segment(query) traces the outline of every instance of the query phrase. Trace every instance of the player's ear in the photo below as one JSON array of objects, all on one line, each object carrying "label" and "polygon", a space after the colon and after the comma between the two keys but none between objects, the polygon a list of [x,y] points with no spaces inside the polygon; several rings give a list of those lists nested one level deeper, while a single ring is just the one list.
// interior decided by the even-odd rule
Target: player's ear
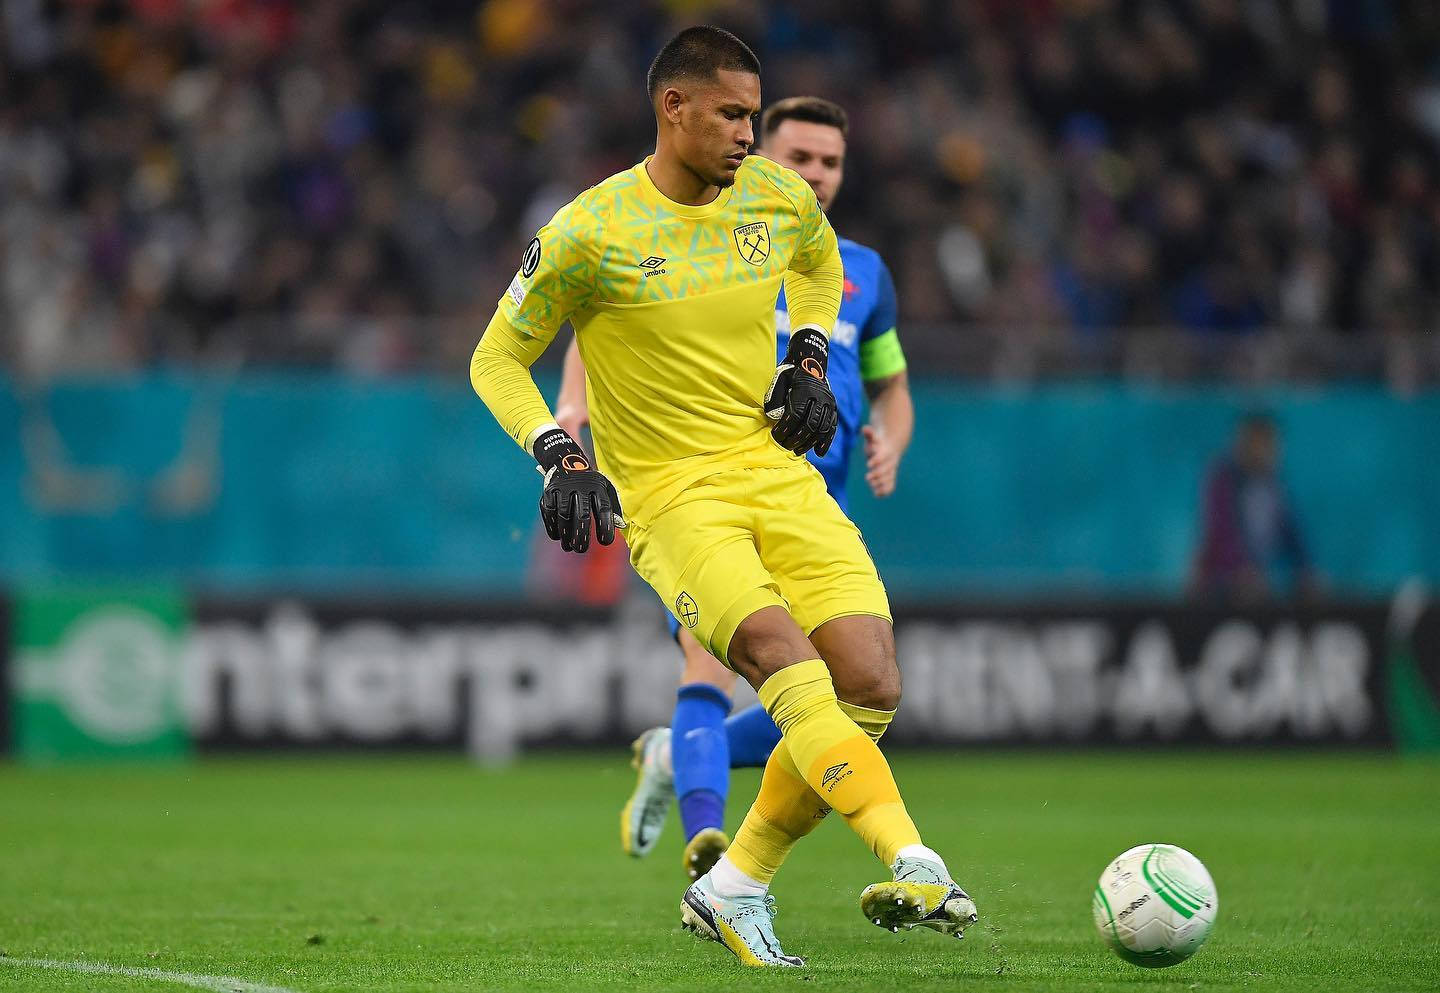
[{"label": "player's ear", "polygon": [[666,87],[662,92],[660,99],[660,109],[662,117],[674,125],[679,125],[681,118],[681,110],[686,98],[684,93],[675,87]]}]

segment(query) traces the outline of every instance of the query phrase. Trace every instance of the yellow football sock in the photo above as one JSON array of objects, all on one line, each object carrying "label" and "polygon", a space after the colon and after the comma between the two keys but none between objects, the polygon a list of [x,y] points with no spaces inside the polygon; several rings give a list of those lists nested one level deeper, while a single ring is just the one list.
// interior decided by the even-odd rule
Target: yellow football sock
[{"label": "yellow football sock", "polygon": [[[795,844],[816,827],[831,810],[805,781],[796,766],[783,739],[773,751],[766,765],[759,794],[739,829],[729,850],[729,857],[742,872],[763,883],[769,883]],[[866,708],[838,701],[840,709],[858,725],[873,741],[878,742],[893,719],[895,712]]]},{"label": "yellow football sock", "polygon": [[848,703],[842,700],[837,700],[840,709],[849,717],[877,744],[892,722],[896,714],[894,710],[881,710],[863,707]]},{"label": "yellow football sock", "polygon": [[823,802],[835,809],[886,865],[890,865],[903,846],[920,843],[920,836],[906,810],[892,774],[877,746],[839,706],[829,673],[823,661],[815,659],[791,665],[770,677],[758,690],[759,699],[781,731],[796,768]]}]

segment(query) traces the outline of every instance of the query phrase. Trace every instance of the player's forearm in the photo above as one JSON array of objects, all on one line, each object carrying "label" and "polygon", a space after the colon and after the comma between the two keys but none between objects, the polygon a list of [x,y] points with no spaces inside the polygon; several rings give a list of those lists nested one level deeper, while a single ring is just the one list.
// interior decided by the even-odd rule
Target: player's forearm
[{"label": "player's forearm", "polygon": [[470,371],[472,386],[499,423],[523,449],[530,452],[533,439],[542,429],[555,423],[555,419],[530,374],[529,368],[544,350],[548,342],[519,333],[497,314],[491,321],[473,354]]},{"label": "player's forearm", "polygon": [[556,423],[573,438],[578,440],[589,421],[586,373],[576,339],[572,338],[566,351],[560,388],[555,409]]},{"label": "player's forearm", "polygon": [[587,404],[586,381],[586,371],[578,347],[578,341],[572,337],[565,353],[561,383],[557,399],[557,408],[573,407],[584,408]]},{"label": "player's forearm", "polygon": [[828,335],[834,327],[841,302],[844,274],[838,246],[826,253],[819,264],[806,271],[792,269],[787,272],[784,282],[786,299],[792,329],[810,325],[818,326]]},{"label": "player's forearm", "polygon": [[870,389],[870,424],[882,433],[899,455],[907,449],[913,435],[914,419],[914,409],[906,372],[902,371],[887,378]]}]

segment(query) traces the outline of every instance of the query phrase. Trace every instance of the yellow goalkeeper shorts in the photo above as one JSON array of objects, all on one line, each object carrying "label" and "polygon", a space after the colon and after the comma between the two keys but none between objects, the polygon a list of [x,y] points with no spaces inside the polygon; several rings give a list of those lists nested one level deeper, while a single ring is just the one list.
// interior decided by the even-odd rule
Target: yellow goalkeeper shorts
[{"label": "yellow goalkeeper shorts", "polygon": [[644,524],[632,521],[626,535],[632,564],[679,620],[715,657],[728,664],[728,644],[746,616],[769,605],[786,608],[807,636],[827,621],[844,615],[869,614],[891,619],[888,597],[859,532],[826,491],[821,476],[806,462],[786,466],[724,469],[691,485],[681,496]]}]

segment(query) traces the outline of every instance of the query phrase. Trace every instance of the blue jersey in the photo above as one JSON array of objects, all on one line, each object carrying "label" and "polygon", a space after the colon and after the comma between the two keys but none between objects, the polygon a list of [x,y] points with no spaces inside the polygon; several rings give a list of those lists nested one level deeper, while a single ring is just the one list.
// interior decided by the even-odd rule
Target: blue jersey
[{"label": "blue jersey", "polygon": [[[851,453],[859,436],[864,407],[864,389],[861,365],[861,346],[895,331],[897,321],[897,307],[893,279],[877,251],[840,237],[839,245],[844,271],[843,295],[837,321],[831,333],[828,366],[829,382],[837,401],[838,425],[835,440],[824,457],[810,451],[808,458],[822,474],[828,490],[843,510],[848,513],[846,483]],[[776,311],[779,355],[782,359],[788,347],[790,323],[782,288]]]}]

